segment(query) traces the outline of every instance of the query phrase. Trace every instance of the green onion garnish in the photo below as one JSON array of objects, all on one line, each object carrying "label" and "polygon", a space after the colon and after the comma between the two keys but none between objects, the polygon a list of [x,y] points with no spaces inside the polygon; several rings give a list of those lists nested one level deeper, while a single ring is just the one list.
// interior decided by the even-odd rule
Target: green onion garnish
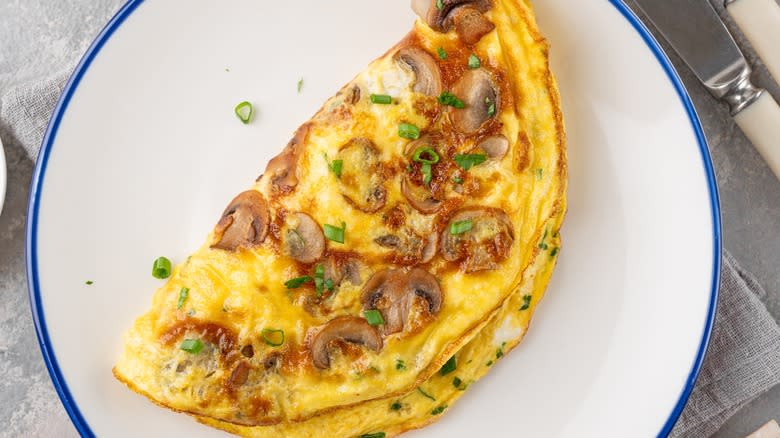
[{"label": "green onion garnish", "polygon": [[450,224],[450,234],[457,235],[465,233],[471,230],[473,226],[472,220],[465,220],[463,221],[457,221]]},{"label": "green onion garnish", "polygon": [[360,435],[360,437],[358,438],[386,438],[386,436],[385,432],[375,432],[377,433],[372,433]]},{"label": "green onion garnish", "polygon": [[431,411],[431,415],[438,415],[445,411],[446,410],[448,406],[447,404],[443,404],[443,405],[437,407]]},{"label": "green onion garnish", "polygon": [[373,310],[368,310],[364,311],[365,318],[370,325],[375,326],[384,324],[385,322],[382,316],[381,312],[375,309],[371,309]]},{"label": "green onion garnish", "polygon": [[480,67],[481,67],[481,62],[479,58],[474,54],[471,54],[468,60],[468,67],[471,69],[476,69]]},{"label": "green onion garnish", "polygon": [[548,245],[544,242],[540,242],[542,243],[539,243],[538,247],[543,250],[547,250],[548,249]]},{"label": "green onion garnish", "polygon": [[261,331],[262,337],[266,344],[270,345],[275,347],[280,346],[284,343],[285,337],[284,331],[280,329],[272,329],[266,328]]},{"label": "green onion garnish", "polygon": [[91,280],[89,280],[85,282],[86,284],[87,285],[91,285],[95,283]]},{"label": "green onion garnish", "polygon": [[456,376],[453,380],[452,383],[455,388],[462,391],[466,389],[468,385],[464,384],[460,378]]},{"label": "green onion garnish", "polygon": [[302,79],[301,77],[297,83],[297,92],[300,93],[303,87],[304,81],[303,77]]},{"label": "green onion garnish", "polygon": [[444,48],[440,47],[437,50],[438,55],[441,60],[446,60],[448,55],[447,54]]},{"label": "green onion garnish", "polygon": [[190,289],[186,287],[182,287],[180,291],[177,305],[177,309],[181,309],[185,303],[188,298]]},{"label": "green onion garnish", "polygon": [[371,94],[370,97],[371,102],[377,104],[391,104],[392,102],[392,97],[388,95]]},{"label": "green onion garnish", "polygon": [[453,356],[441,367],[440,371],[440,375],[444,376],[445,375],[450,373],[456,370],[457,366],[457,362],[455,356]]},{"label": "green onion garnish", "polygon": [[543,170],[542,168],[538,168],[537,170],[536,168],[536,179],[538,180],[542,180],[543,176]]},{"label": "green onion garnish", "polygon": [[496,113],[496,109],[495,102],[492,102],[489,97],[485,97],[485,102],[487,109],[487,114],[489,117],[493,117]]},{"label": "green onion garnish", "polygon": [[329,278],[325,280],[325,286],[327,290],[332,292],[334,290],[335,286],[333,280],[330,278]]},{"label": "green onion garnish", "polygon": [[394,411],[396,411],[400,410],[403,406],[401,402],[399,401],[395,401],[390,405],[390,409]]},{"label": "green onion garnish", "polygon": [[284,283],[287,289],[296,289],[300,287],[304,284],[308,282],[312,281],[312,277],[308,276],[304,276],[295,278],[289,280]]},{"label": "green onion garnish", "polygon": [[414,140],[418,139],[420,135],[420,131],[418,127],[412,124],[406,123],[400,123],[398,129],[398,135],[403,138]]},{"label": "green onion garnish", "polygon": [[160,279],[164,279],[168,278],[171,274],[171,264],[170,260],[165,257],[160,257],[154,261],[152,274],[154,278]]},{"label": "green onion garnish", "polygon": [[443,91],[438,98],[439,103],[443,105],[447,105],[459,109],[465,108],[465,104],[457,96],[447,91]]},{"label": "green onion garnish", "polygon": [[345,233],[346,225],[343,221],[341,228],[328,224],[324,224],[323,227],[324,234],[326,238],[332,241],[343,244],[345,241]]},{"label": "green onion garnish", "polygon": [[253,114],[253,107],[251,103],[247,101],[240,102],[235,108],[235,114],[243,124],[247,124],[251,121]]},{"label": "green onion garnish", "polygon": [[416,149],[413,155],[413,160],[420,163],[435,164],[440,161],[440,157],[433,148],[426,146],[421,146]]},{"label": "green onion garnish", "polygon": [[519,310],[522,311],[526,310],[530,307],[530,303],[532,298],[532,295],[528,294],[523,296],[523,303]]},{"label": "green onion garnish", "polygon": [[436,0],[436,6],[439,10],[443,9],[443,0]]},{"label": "green onion garnish", "polygon": [[192,354],[198,354],[202,350],[204,346],[203,342],[199,339],[186,339],[180,344],[180,349],[188,352]]},{"label": "green onion garnish", "polygon": [[406,370],[407,368],[405,362],[401,359],[397,359],[396,362],[396,370],[401,371]]},{"label": "green onion garnish", "polygon": [[456,176],[457,177],[453,177],[453,179],[452,179],[455,184],[462,184],[464,181],[462,177]]},{"label": "green onion garnish", "polygon": [[324,281],[324,267],[322,264],[318,264],[315,268],[314,280],[315,284],[315,289],[318,297],[323,295],[324,290],[325,286]]},{"label": "green onion garnish", "polygon": [[431,395],[426,392],[420,387],[418,387],[417,390],[425,397],[433,401],[436,401],[436,399]]},{"label": "green onion garnish", "polygon": [[423,180],[425,185],[429,185],[432,179],[432,168],[431,164],[425,163],[421,165],[421,172],[423,175]]},{"label": "green onion garnish", "polygon": [[333,160],[333,161],[329,163],[329,168],[339,179],[341,175],[343,167],[343,160]]},{"label": "green onion garnish", "polygon": [[487,362],[486,365],[488,367],[492,366],[495,363],[493,362],[495,361],[491,360]]},{"label": "green onion garnish", "polygon": [[487,156],[484,154],[456,154],[453,158],[457,165],[467,171],[475,166],[483,163],[487,160]]},{"label": "green onion garnish", "polygon": [[560,248],[556,247],[552,249],[550,253],[550,257],[555,257],[558,253]]}]

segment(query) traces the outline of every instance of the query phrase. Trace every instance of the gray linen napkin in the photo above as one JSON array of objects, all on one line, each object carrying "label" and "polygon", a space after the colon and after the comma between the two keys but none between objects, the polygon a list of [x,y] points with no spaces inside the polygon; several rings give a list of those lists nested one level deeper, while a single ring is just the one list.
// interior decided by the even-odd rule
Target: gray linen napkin
[{"label": "gray linen napkin", "polygon": [[[724,257],[718,313],[715,329],[701,373],[684,411],[670,436],[675,437],[706,437],[718,430],[728,418],[754,398],[780,382],[780,329],[759,299],[765,293],[758,283],[727,253]],[[67,61],[48,66],[50,74],[38,76],[35,80],[19,83],[0,75],[1,82],[12,85],[0,97],[0,136],[7,145],[21,145],[33,160],[37,158],[38,150],[50,116],[65,83],[87,40],[72,38],[70,42],[59,47],[65,55],[58,57]],[[44,432],[40,425],[12,425],[12,430],[25,430],[27,436],[56,436],[70,435],[72,431]],[[105,14],[111,9],[110,4],[119,5],[119,0],[105,1]],[[79,34],[89,38],[92,33],[80,27]],[[27,417],[38,421],[42,418],[41,413]],[[93,32],[98,29],[93,23]]]}]

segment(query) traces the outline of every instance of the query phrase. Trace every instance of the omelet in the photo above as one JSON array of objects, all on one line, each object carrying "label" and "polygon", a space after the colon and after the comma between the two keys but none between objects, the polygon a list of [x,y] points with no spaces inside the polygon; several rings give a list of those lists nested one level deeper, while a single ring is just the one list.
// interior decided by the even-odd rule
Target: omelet
[{"label": "omelet", "polygon": [[565,212],[566,169],[565,138],[558,91],[548,64],[548,45],[537,29],[529,3],[512,0],[414,0],[412,6],[420,17],[406,37],[354,78],[293,134],[293,138],[250,188],[230,201],[203,245],[174,270],[165,285],[155,292],[150,310],[138,318],[125,336],[125,347],[112,372],[122,383],[160,405],[196,416],[206,423],[248,436],[355,436],[380,430],[391,435],[432,422],[475,380],[521,339],[559,251],[559,228]]}]

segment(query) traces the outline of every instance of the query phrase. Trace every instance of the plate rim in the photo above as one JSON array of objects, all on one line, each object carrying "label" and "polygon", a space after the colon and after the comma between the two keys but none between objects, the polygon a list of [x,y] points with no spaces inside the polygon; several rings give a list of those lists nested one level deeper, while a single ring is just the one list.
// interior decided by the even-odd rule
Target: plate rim
[{"label": "plate rim", "polygon": [[[91,437],[95,436],[74,400],[63,376],[50,341],[42,305],[38,272],[37,243],[38,217],[42,185],[50,153],[62,118],[78,85],[94,59],[113,34],[144,0],[127,0],[103,28],[91,44],[73,71],[61,95],[49,121],[31,182],[28,202],[25,253],[29,300],[38,343],[48,372],[57,393],[74,426],[81,436]],[[701,369],[713,329],[719,292],[722,249],[722,236],[719,194],[709,148],[698,114],[678,73],[659,43],[637,15],[621,0],[608,0],[638,33],[664,69],[686,111],[699,147],[709,191],[711,216],[713,231],[713,264],[710,297],[702,337],[690,371],[675,406],[657,436],[666,438],[675,425],[685,406]],[[0,195],[0,209],[3,199]]]}]

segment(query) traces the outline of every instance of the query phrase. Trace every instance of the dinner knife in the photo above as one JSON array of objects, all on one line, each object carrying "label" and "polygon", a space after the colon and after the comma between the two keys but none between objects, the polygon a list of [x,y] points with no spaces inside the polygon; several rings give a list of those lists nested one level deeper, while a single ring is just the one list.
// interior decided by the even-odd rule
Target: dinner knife
[{"label": "dinner knife", "polygon": [[768,92],[754,86],[750,79],[752,70],[732,37],[708,0],[636,0],[640,8],[663,35],[713,96],[728,103],[735,121],[764,158],[776,176],[780,179],[780,108]]},{"label": "dinner knife", "polygon": [[780,84],[780,33],[780,4],[775,0],[726,0],[726,9],[745,35],[776,81]]}]

